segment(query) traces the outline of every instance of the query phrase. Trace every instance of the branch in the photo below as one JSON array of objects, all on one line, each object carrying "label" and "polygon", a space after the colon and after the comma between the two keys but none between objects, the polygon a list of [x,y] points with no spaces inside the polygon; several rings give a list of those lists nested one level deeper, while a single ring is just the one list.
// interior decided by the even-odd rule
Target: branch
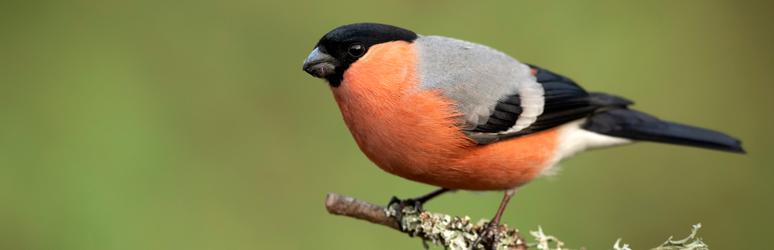
[{"label": "branch", "polygon": [[[413,206],[404,206],[402,220],[398,221],[395,217],[397,205],[386,207],[368,203],[349,197],[345,197],[332,193],[327,196],[325,204],[329,214],[342,215],[386,226],[399,231],[399,223],[403,225],[409,235],[422,238],[424,242],[429,241],[436,245],[441,245],[451,249],[471,249],[469,245],[476,239],[489,221],[485,219],[480,220],[477,224],[473,225],[467,216],[463,218],[441,214],[417,211]],[[498,249],[517,250],[526,250],[527,247],[524,240],[524,236],[520,235],[516,229],[508,229],[507,225],[501,225],[499,241],[497,243]],[[491,244],[490,239],[483,239],[481,243],[472,249],[483,249],[485,245]]]},{"label": "branch", "polygon": [[362,220],[365,220],[377,224],[383,225],[400,231],[398,221],[393,217],[388,216],[384,207],[368,203],[349,197],[344,197],[334,193],[331,193],[327,195],[325,204],[327,209],[330,214],[347,216]]},{"label": "branch", "polygon": [[[397,205],[386,207],[368,203],[349,197],[344,197],[330,192],[326,198],[325,204],[329,213],[346,216],[386,226],[402,232],[399,225],[400,223],[410,236],[416,236],[423,239],[423,243],[427,249],[426,241],[431,241],[434,245],[443,246],[451,250],[463,249],[467,250],[472,243],[483,230],[489,221],[484,218],[474,225],[470,223],[470,217],[452,217],[448,215],[418,211],[410,206],[404,206],[402,220],[398,221],[395,216]],[[508,229],[507,225],[501,225],[499,241],[496,243],[499,250],[526,250],[528,246],[540,249],[551,249],[548,243],[556,243],[556,249],[565,249],[560,247],[565,243],[560,242],[556,237],[544,234],[542,228],[530,234],[536,238],[536,243],[526,244],[524,236],[520,235],[516,229]],[[700,238],[696,237],[697,231],[702,225],[694,225],[691,235],[684,239],[675,241],[670,237],[666,242],[650,250],[707,250],[708,246]],[[471,249],[483,249],[487,245],[491,244],[490,239],[484,239],[481,243]],[[631,250],[627,244],[620,246],[620,238],[613,247],[616,250]]]}]

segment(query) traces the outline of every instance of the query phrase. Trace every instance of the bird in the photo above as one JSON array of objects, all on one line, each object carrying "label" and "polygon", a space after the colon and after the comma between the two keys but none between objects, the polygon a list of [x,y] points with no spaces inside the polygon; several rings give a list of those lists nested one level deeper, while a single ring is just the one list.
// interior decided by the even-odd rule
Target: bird
[{"label": "bird", "polygon": [[704,148],[737,153],[745,153],[739,140],[720,132],[663,120],[630,108],[634,103],[625,98],[600,92],[588,92],[571,79],[537,66],[523,63],[500,51],[480,44],[441,36],[421,35],[407,29],[379,23],[356,23],[337,27],[323,36],[303,63],[303,70],[314,77],[324,79],[328,84],[344,120],[360,150],[377,166],[388,173],[410,180],[439,187],[435,192],[409,200],[419,206],[438,195],[454,190],[483,191],[504,191],[504,197],[494,217],[472,245],[476,245],[487,237],[497,242],[500,219],[506,206],[518,188],[541,176],[554,172],[558,163],[583,151],[648,141]]}]

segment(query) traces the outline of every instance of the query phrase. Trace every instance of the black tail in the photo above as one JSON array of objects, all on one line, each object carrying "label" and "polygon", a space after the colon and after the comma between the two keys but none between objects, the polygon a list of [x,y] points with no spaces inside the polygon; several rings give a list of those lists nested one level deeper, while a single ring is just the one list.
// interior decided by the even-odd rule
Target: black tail
[{"label": "black tail", "polygon": [[715,131],[661,120],[645,113],[623,107],[619,107],[599,112],[590,116],[582,128],[591,131],[602,134],[630,139],[650,141],[684,145],[740,153],[745,153],[741,146],[740,141],[728,135]]}]

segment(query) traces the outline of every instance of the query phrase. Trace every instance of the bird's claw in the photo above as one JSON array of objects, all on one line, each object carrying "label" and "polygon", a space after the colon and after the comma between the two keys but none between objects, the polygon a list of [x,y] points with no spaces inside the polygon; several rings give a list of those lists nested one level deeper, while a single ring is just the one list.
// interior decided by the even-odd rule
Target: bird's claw
[{"label": "bird's claw", "polygon": [[491,239],[488,250],[496,250],[498,244],[500,233],[500,228],[499,221],[492,221],[487,224],[485,229],[481,231],[481,233],[471,246],[471,249],[473,249],[485,238],[489,238]]},{"label": "bird's claw", "polygon": [[399,229],[404,232],[407,232],[405,228],[404,229],[402,223],[403,215],[403,208],[407,206],[413,206],[416,211],[421,212],[425,212],[422,206],[422,202],[416,199],[405,199],[403,200],[399,199],[395,196],[393,196],[387,206],[388,208],[397,203],[397,206],[394,211],[395,211],[395,217],[398,222]]}]

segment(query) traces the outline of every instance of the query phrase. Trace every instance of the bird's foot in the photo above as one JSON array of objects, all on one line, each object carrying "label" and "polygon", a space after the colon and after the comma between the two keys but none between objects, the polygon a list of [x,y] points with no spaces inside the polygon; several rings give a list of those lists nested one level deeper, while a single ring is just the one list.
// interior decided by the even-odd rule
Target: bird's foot
[{"label": "bird's foot", "polygon": [[[393,196],[387,206],[388,208],[393,206],[393,205],[397,204],[396,208],[394,209],[395,213],[395,217],[398,222],[399,228],[402,232],[407,232],[402,223],[404,214],[403,215],[403,211],[405,207],[410,206],[414,208],[417,213],[421,213],[425,211],[422,206],[422,200],[418,199],[405,199],[403,200],[399,199],[395,196]],[[413,237],[410,233],[408,234]]]},{"label": "bird's foot", "polygon": [[499,220],[491,220],[487,225],[485,229],[481,231],[480,235],[478,237],[471,246],[471,249],[474,249],[482,240],[486,238],[490,239],[488,242],[489,244],[487,249],[492,250],[496,250],[498,243],[500,235],[500,229]]}]

